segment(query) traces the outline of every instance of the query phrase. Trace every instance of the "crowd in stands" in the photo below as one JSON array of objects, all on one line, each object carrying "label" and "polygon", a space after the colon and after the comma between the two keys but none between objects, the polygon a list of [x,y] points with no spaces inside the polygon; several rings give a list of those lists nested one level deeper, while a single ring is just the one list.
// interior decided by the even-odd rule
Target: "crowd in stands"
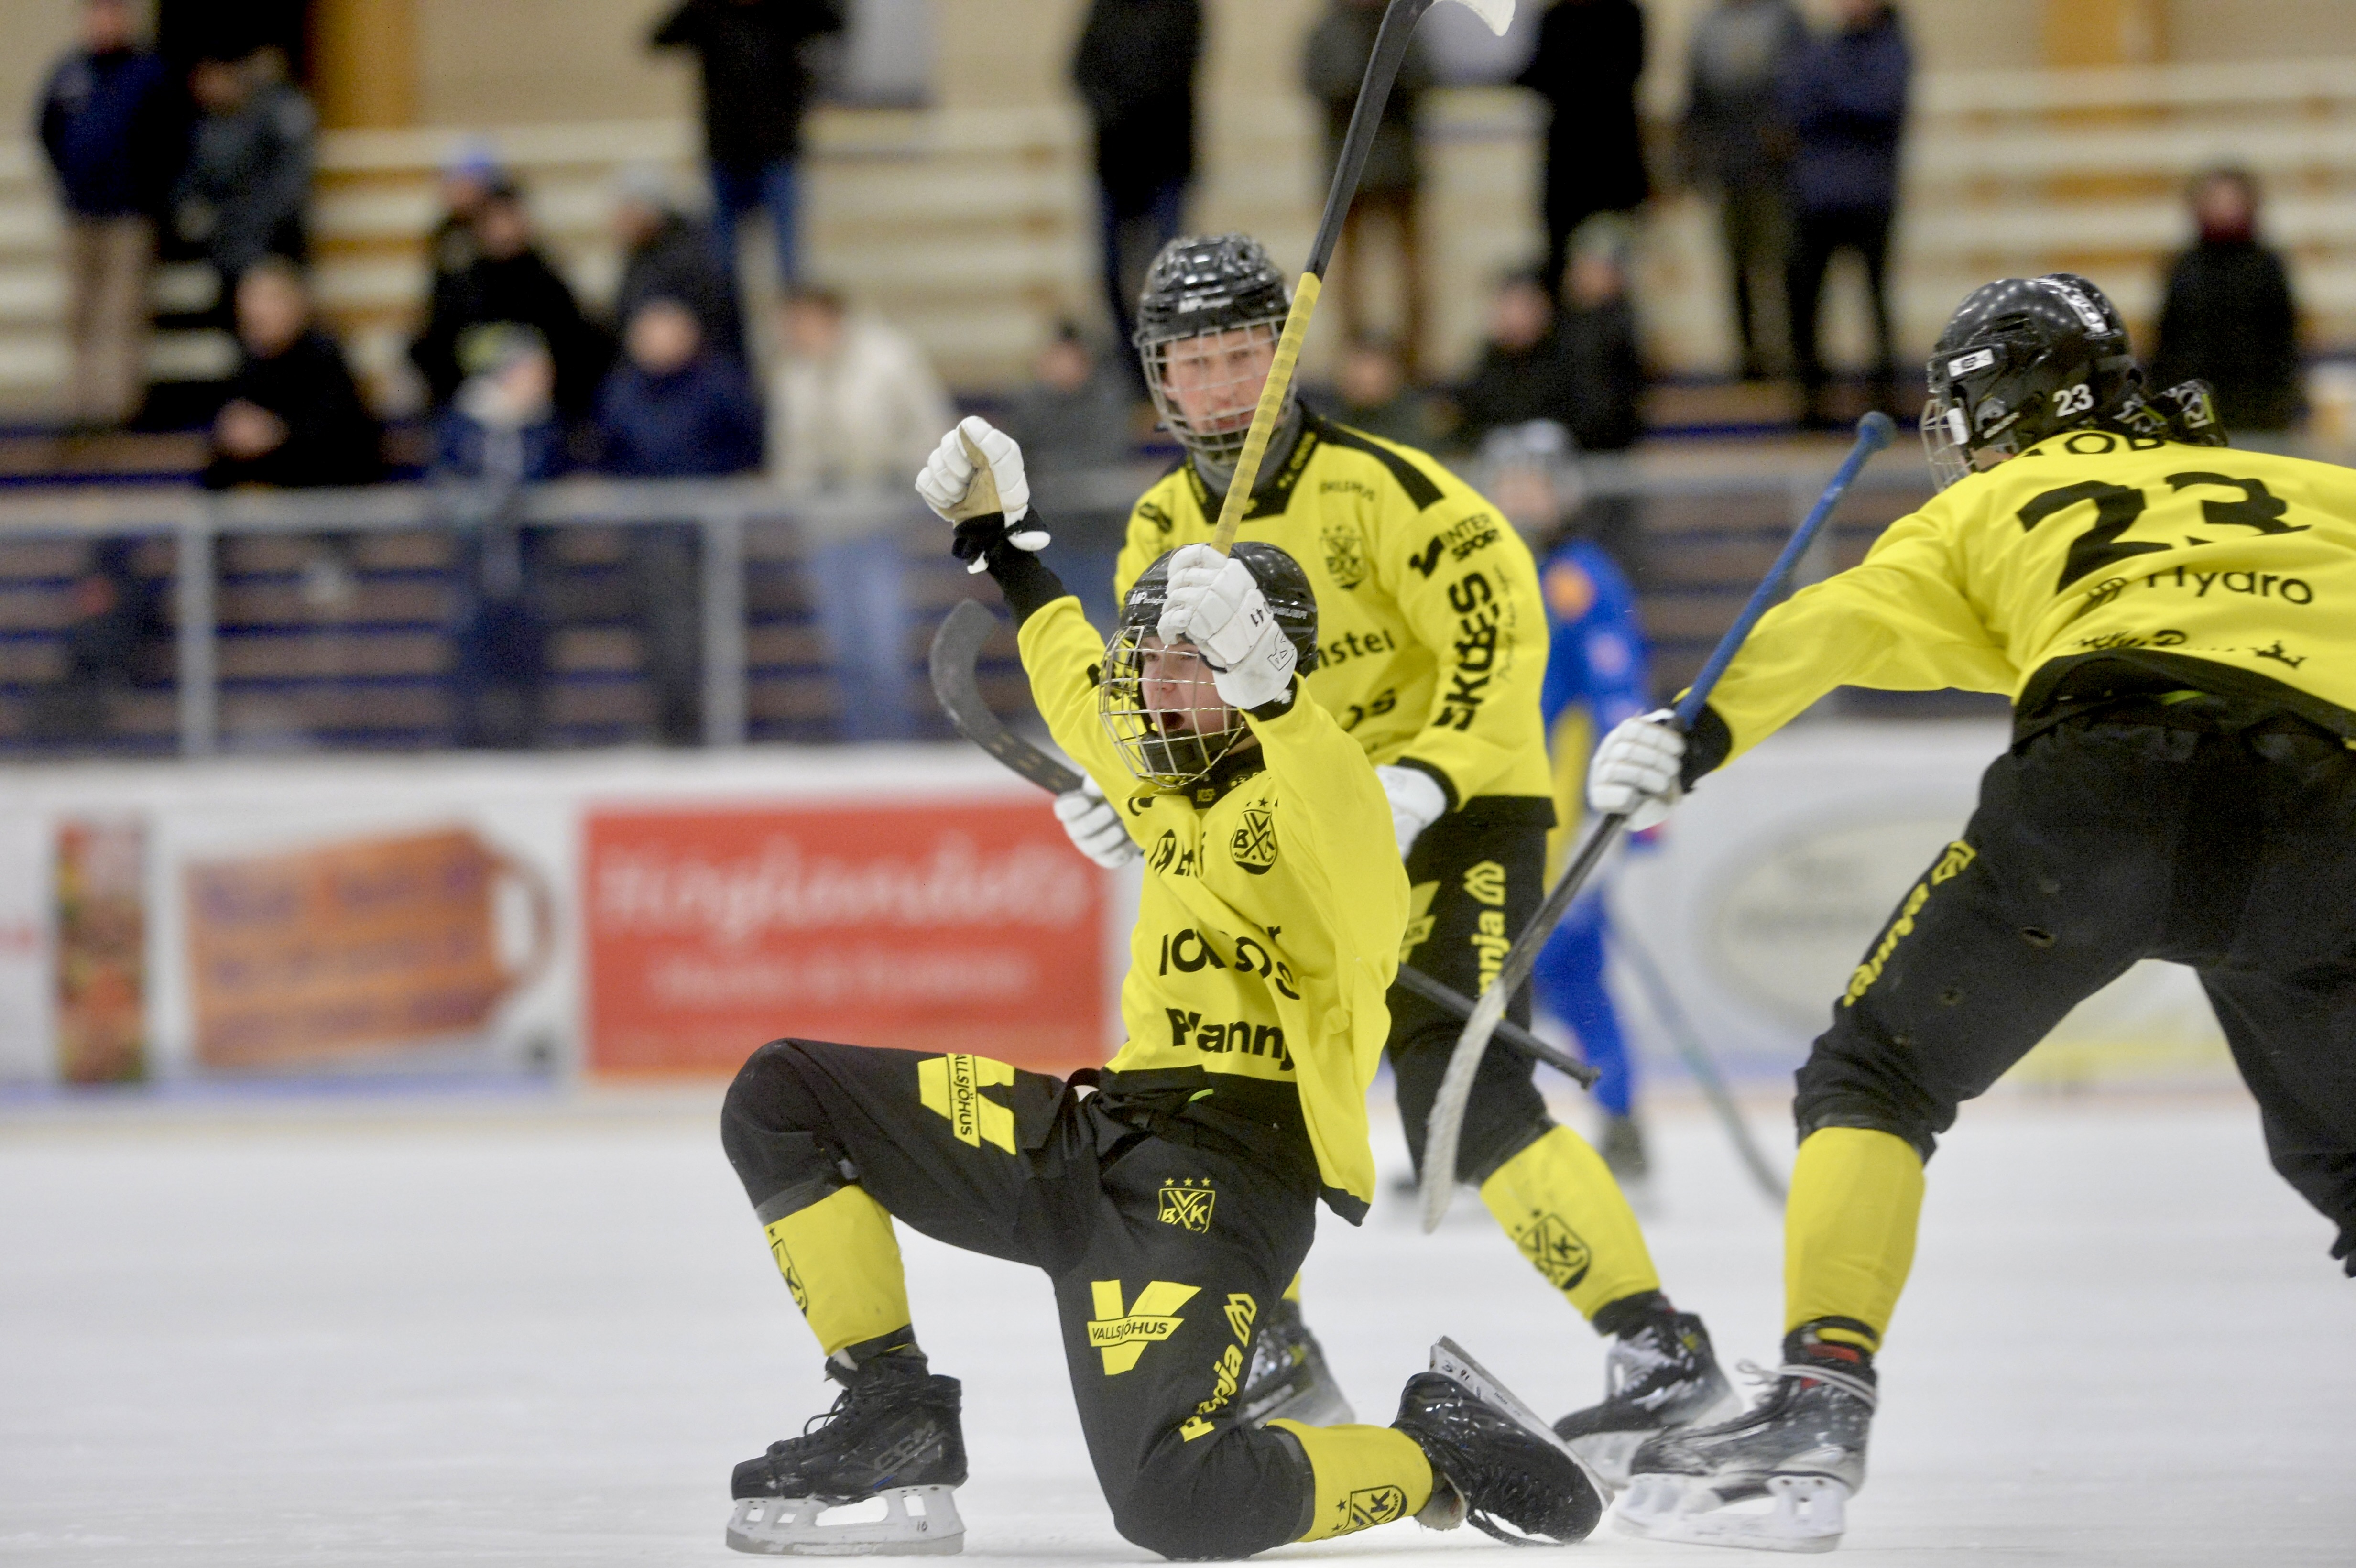
[{"label": "crowd in stands", "polygon": [[[461,144],[439,173],[440,216],[426,242],[430,278],[408,357],[423,396],[423,464],[434,480],[502,488],[586,473],[634,479],[765,475],[791,496],[807,539],[814,612],[839,675],[846,738],[905,735],[909,716],[902,534],[912,515],[906,482],[953,416],[948,394],[909,336],[806,275],[798,233],[803,123],[845,19],[840,0],[687,0],[655,21],[648,48],[690,52],[700,65],[710,203],[690,198],[658,167],[624,169],[610,194],[619,284],[604,305],[585,304],[535,233],[530,194],[487,141]],[[1480,350],[1453,384],[1430,378],[1419,208],[1427,176],[1418,115],[1439,77],[1420,41],[1411,48],[1376,138],[1331,281],[1344,350],[1315,404],[1351,425],[1504,475],[1533,453],[1547,464],[1628,450],[1644,437],[1645,369],[1632,283],[1654,192],[1682,184],[1716,201],[1742,379],[1793,378],[1806,424],[1837,422],[1817,333],[1824,280],[1840,251],[1862,260],[1875,341],[1867,399],[1890,408],[1900,396],[1885,287],[1912,66],[1901,16],[1887,0],[1838,0],[1835,27],[1813,33],[1792,0],[1718,0],[1693,31],[1674,168],[1648,169],[1636,96],[1647,45],[1637,0],[1554,0],[1516,81],[1546,107],[1539,256],[1494,282]],[[159,252],[209,262],[240,353],[212,421],[207,486],[348,487],[387,476],[385,433],[333,336],[315,318],[305,269],[316,116],[290,73],[290,42],[253,27],[181,39],[177,55],[139,42],[129,0],[83,0],[81,41],[49,73],[35,114],[64,214],[71,424],[98,429],[130,420],[142,398],[149,272]],[[1090,123],[1108,337],[1057,320],[1002,418],[1024,444],[1058,566],[1108,616],[1111,568],[1128,513],[1120,485],[1149,424],[1129,331],[1145,262],[1185,225],[1196,169],[1194,95],[1204,41],[1201,0],[1089,0],[1070,59],[1070,83]],[[2164,380],[2206,376],[2234,429],[2279,432],[2298,414],[2297,321],[2284,262],[2261,241],[2256,181],[2230,168],[2202,177],[2191,196],[2200,240],[2170,265],[2155,368]],[[531,743],[529,687],[545,676],[548,622],[532,582],[541,542],[494,503],[464,543],[472,588],[458,617],[464,734],[485,745]],[[631,565],[666,739],[694,739],[693,538],[648,528]],[[1300,81],[1322,113],[1329,169],[1371,50],[1383,0],[1333,0],[1301,41]],[[745,318],[737,240],[765,215],[783,302],[768,322]],[[1378,327],[1365,283],[1369,249],[1387,239],[1405,287],[1392,329]],[[1623,505],[1594,501],[1583,525],[1622,548],[1637,528]],[[99,607],[79,661],[120,639],[123,613]]]}]

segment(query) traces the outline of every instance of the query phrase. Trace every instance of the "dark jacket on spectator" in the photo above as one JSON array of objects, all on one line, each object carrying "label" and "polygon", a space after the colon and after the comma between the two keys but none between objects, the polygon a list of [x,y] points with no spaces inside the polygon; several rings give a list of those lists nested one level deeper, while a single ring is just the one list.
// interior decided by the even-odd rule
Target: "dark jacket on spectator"
[{"label": "dark jacket on spectator", "polygon": [[1194,80],[1203,43],[1200,0],[1093,0],[1072,62],[1072,80],[1094,123],[1097,179],[1116,217],[1135,217],[1150,209],[1156,191],[1191,179],[1194,169]]},{"label": "dark jacket on spectator", "polygon": [[597,415],[601,470],[613,475],[637,477],[702,477],[739,474],[761,466],[765,421],[744,370],[732,355],[707,348],[680,370],[657,377],[625,360],[605,383]]},{"label": "dark jacket on spectator", "polygon": [[836,0],[685,0],[655,28],[649,41],[654,48],[680,47],[694,50],[701,61],[707,155],[713,164],[748,169],[798,156],[811,83],[804,49],[810,39],[841,30],[844,16]]},{"label": "dark jacket on spectator", "polygon": [[277,416],[289,429],[285,442],[257,458],[241,461],[216,452],[202,478],[209,488],[254,485],[288,487],[367,485],[382,477],[380,426],[363,402],[341,353],[333,340],[314,327],[279,355],[264,359],[247,355],[227,389],[229,400],[246,400]]},{"label": "dark jacket on spectator", "polygon": [[1791,62],[1779,89],[1780,110],[1795,140],[1791,187],[1796,206],[1806,211],[1894,208],[1899,177],[1898,150],[1907,106],[1912,64],[1911,52],[1896,11],[1885,7],[1877,18],[1858,28],[1815,40]]},{"label": "dark jacket on spectator", "polygon": [[1581,451],[1617,452],[1633,445],[1643,433],[1641,401],[1644,379],[1633,309],[1625,296],[1588,307],[1566,306],[1558,325],[1568,368],[1570,418],[1567,423]]},{"label": "dark jacket on spectator", "polygon": [[447,405],[466,376],[460,354],[469,330],[502,322],[534,326],[546,341],[556,366],[556,405],[569,416],[584,417],[592,409],[613,353],[610,337],[585,315],[570,288],[535,247],[505,260],[482,256],[436,286],[424,329],[411,347],[411,357],[423,376],[434,405]]},{"label": "dark jacket on spectator", "polygon": [[79,49],[63,58],[50,74],[40,104],[37,129],[70,213],[95,219],[155,214],[161,210],[186,152],[185,123],[167,69],[156,54],[125,48],[99,54]]},{"label": "dark jacket on spectator", "polygon": [[290,85],[275,84],[260,88],[244,107],[232,113],[201,115],[196,122],[188,159],[172,196],[176,221],[182,239],[198,245],[228,283],[265,255],[278,254],[300,261],[306,251],[303,212],[311,190],[315,117],[308,101]]},{"label": "dark jacket on spectator", "polygon": [[1559,332],[1551,329],[1528,349],[1513,350],[1492,342],[1485,345],[1472,372],[1458,391],[1456,401],[1462,420],[1456,437],[1460,446],[1475,448],[1490,432],[1538,420],[1549,420],[1572,430],[1579,421],[1573,371]]},{"label": "dark jacket on spectator", "polygon": [[435,478],[474,480],[494,477],[506,481],[535,483],[559,477],[572,469],[573,462],[562,424],[552,415],[517,429],[494,429],[454,406],[444,410],[434,419],[431,472]]},{"label": "dark jacket on spectator", "polygon": [[741,357],[744,350],[742,325],[733,287],[710,234],[697,223],[673,213],[648,240],[626,252],[613,315],[617,325],[626,325],[638,307],[653,298],[669,298],[683,304],[698,322],[704,342]]},{"label": "dark jacket on spectator", "polygon": [[2229,430],[2268,432],[2288,429],[2301,406],[2296,309],[2286,268],[2279,255],[2253,240],[2204,240],[2176,257],[2169,269],[2150,374],[2152,384],[2163,389],[2196,376],[2212,384],[2221,420]]},{"label": "dark jacket on spectator", "polygon": [[1558,0],[1542,17],[1535,52],[1516,81],[1547,99],[1551,111],[1547,144],[1544,208],[1550,230],[1565,234],[1589,214],[1633,208],[1650,194],[1635,108],[1635,86],[1643,72],[1645,50],[1644,16],[1633,0]]},{"label": "dark jacket on spectator", "polygon": [[1808,46],[1807,27],[1790,0],[1749,0],[1742,4],[1720,4],[1699,20],[1688,53],[1688,107],[1680,132],[1681,151],[1691,178],[1719,189],[1740,188],[1783,177],[1786,152],[1776,115],[1777,85],[1789,62]]},{"label": "dark jacket on spectator", "polygon": [[[1326,158],[1321,173],[1327,176],[1337,162],[1385,8],[1336,2],[1310,31],[1303,48],[1301,71],[1304,89],[1324,107]],[[1417,35],[1411,35],[1409,48],[1383,110],[1359,184],[1360,191],[1399,193],[1419,189],[1421,168],[1415,135],[1417,102],[1434,80],[1429,56]]]},{"label": "dark jacket on spectator", "polygon": [[1137,459],[1130,383],[1123,370],[1099,360],[1087,381],[1068,391],[1036,383],[1018,393],[1006,411],[1005,426],[1022,444],[1034,502],[1052,534],[1068,544],[1119,545],[1126,531],[1130,507],[1127,502],[1107,500],[1121,482],[1107,475]]}]

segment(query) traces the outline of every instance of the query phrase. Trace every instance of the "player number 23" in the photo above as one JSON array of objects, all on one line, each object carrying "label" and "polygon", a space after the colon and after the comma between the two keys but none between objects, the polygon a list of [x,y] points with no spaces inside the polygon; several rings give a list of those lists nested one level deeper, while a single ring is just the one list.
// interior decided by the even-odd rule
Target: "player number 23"
[{"label": "player number 23", "polygon": [[[2051,517],[2083,501],[2094,506],[2094,525],[2072,541],[2054,587],[2058,594],[2083,578],[2129,557],[2168,549],[2169,545],[2149,542],[2123,542],[2121,538],[2145,512],[2148,501],[2143,490],[2099,481],[2087,481],[2042,492],[2023,504],[2016,515],[2027,532]],[[2263,536],[2307,531],[2307,525],[2288,525],[2282,521],[2287,504],[2273,496],[2262,481],[2202,471],[2169,475],[2165,480],[2174,493],[2194,486],[2211,486],[2241,491],[2239,499],[2202,498],[2202,518],[2208,526],[2247,528]]]}]

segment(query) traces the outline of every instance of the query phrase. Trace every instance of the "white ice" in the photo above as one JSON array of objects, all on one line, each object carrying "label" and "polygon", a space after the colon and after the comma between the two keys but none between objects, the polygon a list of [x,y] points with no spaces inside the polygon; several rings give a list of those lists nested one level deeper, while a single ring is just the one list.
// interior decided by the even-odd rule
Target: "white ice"
[{"label": "white ice", "polygon": [[[0,1563],[712,1563],[742,1561],[721,1546],[729,1467],[825,1407],[830,1392],[716,1142],[712,1092],[524,1105],[396,1105],[14,1114],[0,1121]],[[1971,1108],[1933,1166],[1918,1264],[1882,1364],[1886,1401],[1844,1554],[1849,1563],[2348,1563],[2356,1560],[2356,1289],[2326,1257],[2329,1229],[2268,1172],[2246,1099],[1997,1099]],[[960,1494],[970,1558],[1076,1565],[1150,1560],[1115,1536],[1086,1463],[1039,1275],[909,1239],[916,1322],[937,1367],[963,1378],[973,1477]],[[1600,1344],[1501,1239],[1468,1194],[1441,1234],[1425,1239],[1396,1201],[1356,1232],[1328,1219],[1307,1271],[1310,1311],[1362,1416],[1380,1421],[1435,1334],[1451,1333],[1545,1412],[1585,1403],[1600,1382]],[[1708,1317],[1726,1358],[1772,1359],[1779,1323],[1780,1226],[1698,1112],[1666,1108],[1655,1125],[1661,1177],[1650,1237],[1669,1290]],[[1279,1558],[1521,1562],[1468,1531],[1441,1538],[1406,1523]],[[1616,1539],[1607,1528],[1574,1561],[1740,1568],[1734,1553]],[[1398,1163],[1396,1121],[1377,1125],[1378,1147]]]}]

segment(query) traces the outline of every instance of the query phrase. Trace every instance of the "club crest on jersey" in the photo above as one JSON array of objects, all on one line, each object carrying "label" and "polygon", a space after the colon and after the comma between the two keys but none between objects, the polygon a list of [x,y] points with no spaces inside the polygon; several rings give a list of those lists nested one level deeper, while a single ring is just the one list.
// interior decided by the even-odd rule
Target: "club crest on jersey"
[{"label": "club crest on jersey", "polygon": [[1162,1223],[1176,1226],[1189,1232],[1199,1234],[1207,1232],[1214,1212],[1216,1194],[1208,1178],[1197,1182],[1190,1179],[1165,1182],[1159,1192],[1158,1217]]},{"label": "club crest on jersey", "polygon": [[1355,527],[1344,523],[1327,526],[1321,533],[1326,570],[1337,585],[1345,590],[1354,590],[1365,580],[1367,571],[1362,537]]},{"label": "club crest on jersey", "polygon": [[1147,1346],[1167,1340],[1184,1321],[1177,1313],[1201,1288],[1161,1280],[1150,1282],[1124,1309],[1121,1280],[1092,1281],[1092,1304],[1098,1316],[1085,1325],[1088,1343],[1101,1353],[1104,1373],[1112,1377],[1133,1369]]},{"label": "club crest on jersey", "polygon": [[1229,844],[1230,856],[1243,870],[1255,875],[1265,875],[1274,865],[1278,858],[1279,847],[1271,811],[1260,805],[1245,809]]}]

